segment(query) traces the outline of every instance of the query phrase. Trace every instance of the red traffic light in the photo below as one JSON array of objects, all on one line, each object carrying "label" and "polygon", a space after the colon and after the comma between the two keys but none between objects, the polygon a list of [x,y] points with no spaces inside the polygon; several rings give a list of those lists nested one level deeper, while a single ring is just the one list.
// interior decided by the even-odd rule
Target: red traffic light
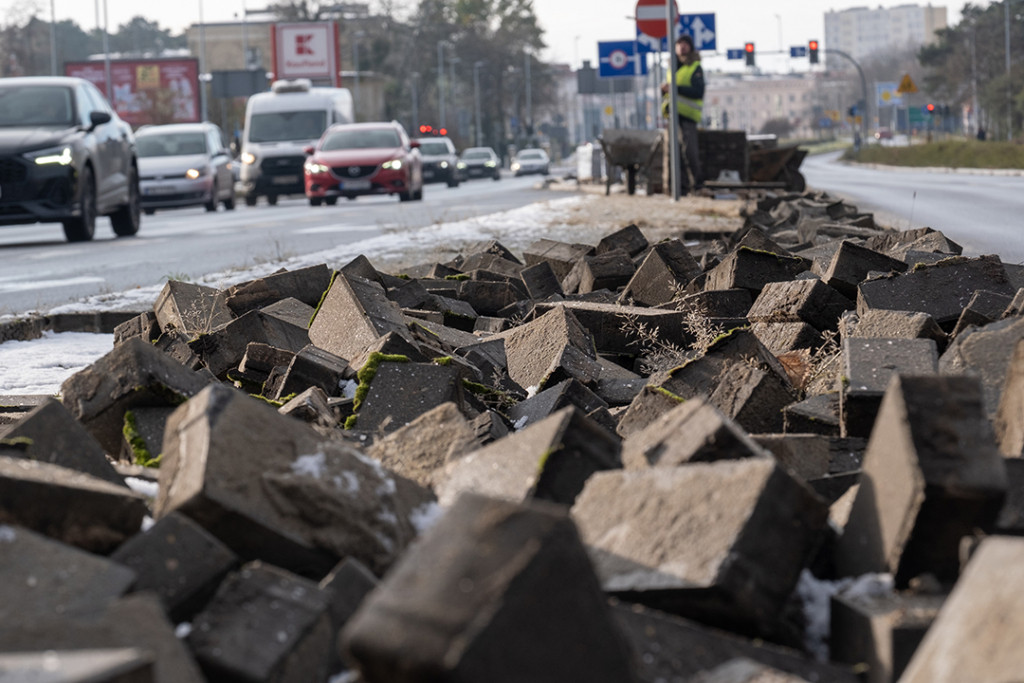
[{"label": "red traffic light", "polygon": [[931,113],[935,111],[935,105],[929,102],[926,106],[927,112]]},{"label": "red traffic light", "polygon": [[745,45],[745,52],[749,53],[753,53],[754,51],[754,43],[748,41]]},{"label": "red traffic light", "polygon": [[441,128],[437,130],[437,134],[441,136],[445,136],[447,135],[447,131],[445,128]]},{"label": "red traffic light", "polygon": [[745,62],[747,66],[755,66],[755,50],[753,42],[747,42],[744,47],[745,53]]},{"label": "red traffic light", "polygon": [[814,40],[810,40],[812,41],[809,41],[809,49],[812,50],[817,50],[818,48],[818,41]]}]

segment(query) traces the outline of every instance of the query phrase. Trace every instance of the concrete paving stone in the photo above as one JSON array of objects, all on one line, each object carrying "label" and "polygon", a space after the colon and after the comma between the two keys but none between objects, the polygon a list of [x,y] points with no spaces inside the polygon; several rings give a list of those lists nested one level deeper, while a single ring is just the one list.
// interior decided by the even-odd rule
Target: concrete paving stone
[{"label": "concrete paving stone", "polygon": [[[388,285],[384,282],[383,275],[372,264],[372,262],[364,255],[360,254],[344,265],[339,269],[339,273],[349,277],[357,277],[376,282],[386,289]],[[326,288],[326,286],[321,292],[321,297]],[[330,284],[329,280],[326,284]]]},{"label": "concrete paving stone", "polygon": [[771,457],[760,457],[663,467],[593,473],[571,511],[587,545],[605,591],[624,599],[737,632],[771,637],[778,629],[778,616],[802,569],[819,542],[827,520],[828,506],[811,489],[784,471]]},{"label": "concrete paving stone", "polygon": [[205,371],[205,366],[202,359],[197,355],[189,345],[192,338],[185,334],[176,330],[172,330],[161,334],[159,338],[152,343],[153,347],[185,368],[196,372]]},{"label": "concrete paving stone", "polygon": [[428,291],[423,282],[417,279],[406,281],[399,287],[393,289],[387,290],[386,295],[388,299],[394,302],[403,309],[417,309],[426,308],[427,302],[431,300],[432,294]]},{"label": "concrete paving stone", "polygon": [[1005,500],[996,523],[996,533],[1019,536],[1024,535],[1024,458],[1016,457],[1007,457],[1004,461],[1007,474],[1007,492]]},{"label": "concrete paving stone", "polygon": [[237,557],[220,541],[188,517],[177,513],[172,513],[163,517],[145,531],[137,534],[118,547],[110,556],[111,560],[132,570],[137,577],[132,587],[133,592],[150,591],[158,596],[169,618],[175,623],[190,621],[213,595],[221,581],[237,564]]},{"label": "concrete paving stone", "polygon": [[682,288],[702,273],[699,265],[681,240],[674,239],[660,242],[652,245],[619,297],[619,302],[627,305],[655,306],[668,303],[680,297]]},{"label": "concrete paving stone", "polygon": [[730,240],[731,248],[730,250],[734,250],[740,247],[745,247],[749,249],[770,252],[778,254],[791,255],[789,251],[783,247],[769,236],[766,231],[752,224],[747,224],[743,228],[732,235]]},{"label": "concrete paving stone", "polygon": [[871,272],[905,272],[908,267],[905,262],[890,257],[880,251],[868,248],[849,240],[842,240],[825,269],[821,274],[822,281],[849,299],[855,301],[857,297],[857,287]]},{"label": "concrete paving stone", "polygon": [[550,263],[546,261],[542,261],[534,265],[526,267],[521,271],[520,276],[525,286],[529,299],[540,300],[552,295],[560,295],[564,294],[559,281]]},{"label": "concrete paving stone", "polygon": [[1024,338],[1015,342],[1013,352],[1005,372],[1005,381],[993,424],[1000,452],[1009,458],[1024,456]]},{"label": "concrete paving stone", "polygon": [[224,379],[228,371],[237,367],[245,353],[248,343],[256,341],[289,351],[297,352],[311,342],[306,329],[260,311],[250,311],[211,332],[200,334],[188,343],[190,349],[200,358],[207,369],[220,379]]},{"label": "concrete paving stone", "polygon": [[[594,393],[598,395],[609,407],[629,405],[647,383],[647,379],[631,372],[632,377],[609,376],[605,371],[594,388]],[[620,367],[613,363],[609,364],[613,366]]]},{"label": "concrete paving stone", "polygon": [[864,247],[890,254],[894,250],[906,245],[921,241],[918,245],[929,244],[932,250],[939,251],[944,253],[958,255],[962,253],[962,247],[949,239],[942,233],[929,227],[924,227],[916,229],[887,231],[879,235],[865,239]]},{"label": "concrete paving stone", "polygon": [[409,340],[419,346],[421,355],[429,359],[453,354],[454,349],[476,343],[481,339],[472,333],[427,320],[415,320],[405,315],[404,319],[407,324]]},{"label": "concrete paving stone", "polygon": [[811,261],[799,257],[752,249],[748,247],[740,247],[725,256],[722,262],[709,271],[705,286],[705,291],[739,288],[748,289],[754,297],[770,282],[789,281],[801,272],[810,269]]},{"label": "concrete paving stone", "polygon": [[878,309],[873,309],[854,316],[844,316],[844,322],[839,329],[844,337],[931,339],[935,341],[937,349],[940,353],[946,348],[948,336],[929,314],[916,311],[905,311]]},{"label": "concrete paving stone", "polygon": [[895,375],[890,381],[867,446],[856,501],[836,550],[836,567],[842,576],[855,576],[870,572],[893,573],[897,588],[906,587],[912,579],[926,573],[951,584],[959,572],[959,546],[961,537],[977,529],[991,532],[1002,507],[1008,485],[1005,466],[983,406],[981,384],[975,376]]},{"label": "concrete paving stone", "polygon": [[1019,565],[1024,559],[1024,539],[1002,536],[995,536],[983,540],[966,567],[899,680],[904,683],[951,683],[970,680],[985,681],[1014,681],[1024,669],[1024,652],[1013,635],[1024,629],[1024,606],[1021,602]]},{"label": "concrete paving stone", "polygon": [[10,425],[0,425],[0,439],[11,444],[17,443],[24,447],[5,449],[4,455],[57,465],[78,471],[123,487],[125,482],[107,459],[103,448],[89,432],[82,426],[62,403],[53,397],[48,397]]},{"label": "concrete paving stone", "polygon": [[895,339],[850,337],[842,340],[842,367],[840,373],[840,413],[841,435],[866,437],[870,435],[884,395],[892,377],[898,374],[917,375],[933,374],[939,371],[937,349],[932,339]]},{"label": "concrete paving stone", "polygon": [[619,417],[616,425],[615,432],[624,439],[644,429],[687,400],[660,387],[645,383],[632,399]]},{"label": "concrete paving stone", "polygon": [[803,349],[815,349],[820,347],[823,342],[821,332],[809,324],[801,321],[791,322],[776,322],[752,322],[750,326],[751,331],[766,348],[777,356],[783,353]]},{"label": "concrete paving stone", "polygon": [[795,280],[787,282],[772,282],[765,285],[746,314],[747,319],[753,322],[805,322],[820,331],[837,330],[839,319],[843,313],[855,308],[854,302],[820,280]]},{"label": "concrete paving stone", "polygon": [[537,314],[542,315],[558,308],[563,308],[569,311],[579,323],[593,337],[593,347],[598,353],[607,354],[637,355],[658,342],[680,346],[690,345],[694,338],[686,325],[686,315],[682,312],[638,306],[627,306],[615,304],[567,301],[555,303],[539,303],[534,307]]},{"label": "concrete paving stone", "polygon": [[78,548],[17,524],[0,523],[0,576],[4,577],[0,584],[0,643],[4,636],[18,630],[19,623],[31,618],[93,615],[129,591],[137,578],[135,571],[112,560]]},{"label": "concrete paving stone", "polygon": [[469,305],[477,315],[498,316],[505,307],[527,296],[526,287],[520,281],[509,279],[503,279],[499,281],[483,280],[466,280],[458,282],[457,298]]},{"label": "concrete paving stone", "polygon": [[258,386],[261,392],[263,383],[267,380],[272,370],[276,367],[286,367],[290,364],[295,352],[277,348],[263,342],[251,342],[246,345],[246,350],[236,370],[228,372],[228,378],[234,381],[236,378],[244,384]]},{"label": "concrete paving stone", "polygon": [[311,344],[307,344],[293,354],[289,362],[280,384],[269,397],[276,399],[302,392],[311,387],[317,387],[329,396],[340,396],[342,386],[356,377],[356,372],[345,359]]},{"label": "concrete paving stone", "polygon": [[316,346],[343,358],[352,359],[385,334],[392,332],[412,340],[400,313],[387,299],[383,288],[377,283],[366,279],[338,274],[333,279],[309,327],[309,341]]},{"label": "concrete paving stone", "polygon": [[225,303],[235,316],[240,316],[249,311],[261,309],[285,299],[292,298],[312,307],[316,307],[330,284],[332,273],[326,264],[319,264],[289,271],[285,270],[260,278],[231,286],[225,290]]},{"label": "concrete paving stone", "polygon": [[462,493],[469,492],[519,502],[528,499],[538,499],[570,505],[591,475],[597,471],[621,467],[620,439],[572,405],[511,435],[452,461],[434,479],[439,502],[444,507],[451,506]]},{"label": "concrete paving stone", "polygon": [[938,369],[945,374],[970,373],[980,378],[983,387],[986,412],[990,419],[995,418],[1010,368],[1010,362],[1019,339],[1024,339],[1024,318],[1008,318],[979,328],[970,329],[953,340],[939,358]]},{"label": "concrete paving stone", "polygon": [[830,655],[833,660],[853,665],[866,663],[867,671],[864,679],[866,683],[892,683],[899,680],[911,657],[935,619],[946,598],[942,595],[913,594],[906,592],[893,592],[874,594],[846,589],[832,596],[830,616]]},{"label": "concrete paving stone", "polygon": [[970,326],[981,327],[991,322],[1001,319],[1005,310],[1012,304],[1013,297],[1004,293],[991,292],[984,290],[976,290],[967,305],[963,310],[950,336],[955,337]]},{"label": "concrete paving stone", "polygon": [[800,401],[789,404],[783,408],[783,431],[787,433],[804,434],[809,433],[836,436],[840,436],[839,403],[839,392],[831,392],[810,396]]},{"label": "concrete paving stone", "polygon": [[764,433],[781,432],[784,426],[783,409],[795,401],[797,397],[790,381],[785,374],[780,375],[772,367],[760,367],[747,363],[731,363],[724,369],[708,401],[750,433]]},{"label": "concrete paving stone", "polygon": [[122,434],[122,445],[117,459],[117,463],[128,463],[145,466],[155,466],[153,462],[162,451],[163,436],[167,420],[175,408],[171,406],[161,406],[149,407],[139,406],[125,412]]},{"label": "concrete paving stone", "polygon": [[306,576],[321,578],[343,557],[352,555],[376,572],[385,570],[417,534],[412,520],[416,510],[431,505],[431,493],[407,479],[390,472],[350,443],[337,439],[326,439],[312,427],[277,413],[272,407],[225,386],[211,386],[178,409],[168,422],[160,471],[159,492],[152,511],[156,519],[177,510],[197,521],[244,560],[260,559]]},{"label": "concrete paving stone", "polygon": [[636,679],[625,640],[612,621],[610,611],[574,525],[563,507],[537,501],[514,503],[468,494],[461,496],[434,527],[428,531],[364,603],[342,632],[342,647],[367,683],[400,683],[434,679],[511,683],[515,681],[549,682],[579,680],[597,683],[633,683]]},{"label": "concrete paving stone", "polygon": [[148,342],[155,341],[160,335],[160,329],[155,314],[151,311],[146,311],[117,326],[114,330],[114,346],[119,345],[129,338],[138,337]]},{"label": "concrete paving stone", "polygon": [[604,289],[610,290],[614,292],[627,285],[633,277],[636,271],[636,267],[627,251],[620,249],[585,257],[577,265],[582,270],[578,293],[592,292]]},{"label": "concrete paving stone", "polygon": [[596,246],[596,253],[601,254],[620,249],[634,257],[645,251],[650,245],[640,228],[632,223],[622,228],[602,237]]},{"label": "concrete paving stone", "polygon": [[356,411],[358,430],[385,434],[393,432],[446,401],[462,405],[464,390],[457,368],[429,363],[404,363],[382,362],[378,367],[366,393]]},{"label": "concrete paving stone", "polygon": [[277,409],[279,413],[305,422],[313,426],[331,430],[343,425],[344,421],[340,419],[340,412],[330,405],[328,397],[320,387],[312,386],[291,398]]},{"label": "concrete paving stone", "polygon": [[741,288],[714,290],[689,294],[674,302],[671,309],[692,313],[712,319],[745,319],[753,301],[750,291]]},{"label": "concrete paving stone", "polygon": [[958,257],[945,259],[935,264],[916,267],[904,274],[880,277],[864,281],[858,286],[857,309],[858,315],[874,309],[917,311],[929,314],[945,331],[951,331],[976,290],[981,289],[1012,296],[1016,290],[1011,285],[1001,262],[997,256],[982,256],[975,258]]},{"label": "concrete paving stone", "polygon": [[632,648],[640,680],[646,683],[655,683],[669,681],[691,681],[692,677],[720,666],[740,657],[757,661],[781,671],[792,673],[810,681],[838,683],[855,683],[859,679],[851,667],[834,663],[818,662],[806,654],[759,639],[748,639],[686,619],[631,603],[613,601],[612,614]]},{"label": "concrete paving stone", "polygon": [[79,471],[53,464],[0,454],[0,523],[16,524],[91,552],[108,553],[137,532],[148,512],[144,497],[121,484],[115,484]]},{"label": "concrete paving stone", "polygon": [[[574,406],[586,414],[601,409],[608,409],[608,404],[595,393],[578,381],[570,378],[562,381],[508,407],[504,413],[517,430],[545,419],[554,413],[568,406]],[[614,432],[614,424],[610,427]]]},{"label": "concrete paving stone", "polygon": [[314,307],[293,297],[287,297],[259,309],[265,315],[277,317],[283,321],[304,329],[308,327],[315,311]]},{"label": "concrete paving stone", "polygon": [[[387,356],[397,355],[406,357],[412,362],[426,362],[431,360],[423,351],[418,344],[409,337],[394,333],[387,333],[372,343],[351,359],[349,365],[356,370],[361,369],[375,353]],[[427,326],[420,326],[416,329],[428,330]]]},{"label": "concrete paving stone", "polygon": [[762,449],[768,451],[789,472],[806,482],[826,476],[860,469],[865,443],[864,439],[854,439],[815,434],[753,434],[749,437]]},{"label": "concrete paving stone", "polygon": [[596,382],[600,374],[600,367],[597,363],[592,335],[582,326],[571,310],[563,306],[556,307],[532,321],[495,336],[504,340],[509,376],[517,384],[527,389],[534,386],[536,391],[570,377],[576,378],[586,384]]},{"label": "concrete paving stone", "polygon": [[595,248],[590,245],[575,243],[569,243],[546,239],[541,239],[529,245],[523,252],[525,266],[531,266],[543,261],[549,262],[560,281],[572,270],[578,260],[584,256],[595,253]]},{"label": "concrete paving stone", "polygon": [[137,648],[149,654],[153,659],[151,680],[155,683],[202,683],[206,680],[187,647],[175,634],[175,627],[168,620],[157,598],[151,594],[134,594],[113,602],[103,610],[91,615],[49,614],[25,614],[18,621],[17,628],[7,630],[0,628],[0,652],[11,653],[41,652],[40,643],[46,643],[45,650],[82,653],[98,650]]},{"label": "concrete paving stone", "polygon": [[214,330],[231,321],[235,316],[227,306],[224,293],[216,288],[175,280],[168,280],[157,297],[153,310],[161,330],[165,332],[174,329],[191,337]]}]

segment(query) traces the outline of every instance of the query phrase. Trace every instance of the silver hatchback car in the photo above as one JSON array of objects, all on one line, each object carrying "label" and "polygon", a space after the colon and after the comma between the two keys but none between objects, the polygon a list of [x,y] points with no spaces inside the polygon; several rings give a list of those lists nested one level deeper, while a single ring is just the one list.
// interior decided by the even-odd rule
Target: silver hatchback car
[{"label": "silver hatchback car", "polygon": [[234,179],[231,156],[224,145],[220,128],[213,123],[183,123],[145,126],[135,133],[140,179],[141,207],[146,214],[152,214],[158,209],[203,205],[209,212],[216,211],[219,202],[228,210],[235,209]]}]

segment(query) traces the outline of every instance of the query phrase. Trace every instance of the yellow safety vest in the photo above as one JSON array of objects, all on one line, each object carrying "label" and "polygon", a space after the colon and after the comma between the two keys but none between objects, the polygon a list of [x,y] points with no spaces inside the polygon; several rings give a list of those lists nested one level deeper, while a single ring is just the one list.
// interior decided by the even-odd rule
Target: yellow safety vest
[{"label": "yellow safety vest", "polygon": [[[676,94],[676,100],[677,112],[681,115],[694,121],[700,122],[702,115],[703,100],[682,97]],[[675,87],[691,85],[692,75],[700,64],[699,60],[688,64],[683,65],[675,72]],[[664,116],[668,115],[671,92],[666,92],[663,97],[662,112]]]}]

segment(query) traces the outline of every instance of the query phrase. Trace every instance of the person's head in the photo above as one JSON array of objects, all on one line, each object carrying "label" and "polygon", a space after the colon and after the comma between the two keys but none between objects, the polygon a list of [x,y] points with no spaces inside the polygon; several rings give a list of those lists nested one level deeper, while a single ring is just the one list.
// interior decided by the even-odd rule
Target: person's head
[{"label": "person's head", "polygon": [[696,57],[696,53],[692,37],[687,34],[680,34],[677,38],[675,44],[675,54],[682,62],[687,62]]}]

